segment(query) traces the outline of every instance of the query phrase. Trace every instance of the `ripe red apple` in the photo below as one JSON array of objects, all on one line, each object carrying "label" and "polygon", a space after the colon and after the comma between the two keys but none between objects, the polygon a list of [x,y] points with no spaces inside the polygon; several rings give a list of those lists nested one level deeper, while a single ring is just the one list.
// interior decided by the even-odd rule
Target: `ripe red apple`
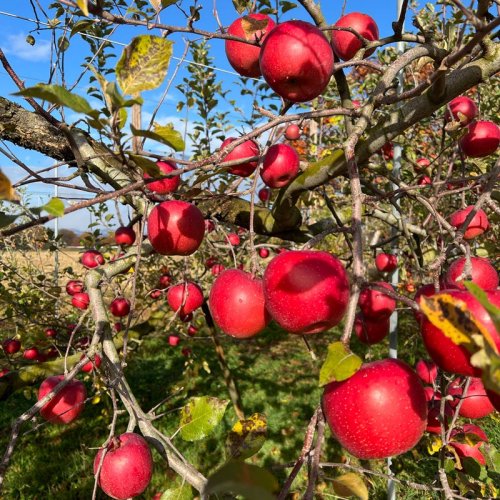
[{"label": "ripe red apple", "polygon": [[297,124],[291,123],[293,124],[288,125],[285,131],[285,138],[288,140],[296,140],[300,137],[301,133],[299,126]]},{"label": "ripe red apple", "polygon": [[47,328],[45,331],[45,333],[46,337],[51,338],[56,338],[57,336],[57,331],[53,328]]},{"label": "ripe red apple", "polygon": [[39,360],[40,354],[39,350],[35,347],[31,347],[26,349],[23,351],[23,358],[30,361]]},{"label": "ripe red apple", "polygon": [[180,340],[179,336],[175,335],[169,335],[168,339],[169,345],[174,347],[178,345],[180,341]]},{"label": "ripe red apple", "polygon": [[[486,213],[480,208],[475,214],[465,230],[464,239],[469,240],[474,238],[482,234],[489,229],[489,222]],[[475,208],[471,205],[463,209],[457,210],[450,216],[449,221],[451,225],[457,229],[459,229],[465,221],[470,212]]]},{"label": "ripe red apple", "polygon": [[239,236],[235,233],[229,233],[227,236],[227,238],[229,242],[232,246],[237,246],[239,245],[241,241]]},{"label": "ripe red apple", "polygon": [[263,202],[265,203],[266,202],[270,199],[271,193],[270,189],[268,188],[263,188],[259,190],[258,195],[259,199]]},{"label": "ripe red apple", "polygon": [[421,173],[425,171],[431,164],[430,160],[426,158],[419,158],[414,166],[414,170],[417,172]]},{"label": "ripe red apple", "polygon": [[4,376],[10,372],[11,371],[7,368],[4,368],[0,369],[0,378],[4,377]]},{"label": "ripe red apple", "polygon": [[378,459],[397,455],[412,449],[418,442],[424,433],[427,422],[427,403],[423,387],[418,377],[412,369],[400,360],[392,359],[384,359],[363,365],[355,374],[345,381],[329,383],[325,388],[323,396],[323,410],[332,433],[343,447],[353,455],[362,459]]},{"label": "ripe red apple", "polygon": [[[180,178],[179,174],[174,176],[162,179],[146,184],[146,188],[150,191],[159,194],[166,194],[174,192],[177,190],[180,183]],[[156,163],[162,175],[166,175],[178,169],[175,163],[171,161],[158,161]],[[151,179],[150,175],[144,172],[143,177],[145,179]]]},{"label": "ripe red apple", "polygon": [[192,353],[192,351],[191,349],[187,347],[183,347],[181,350],[181,354],[185,357],[190,357]]},{"label": "ripe red apple", "polygon": [[447,393],[457,398],[457,405],[459,399],[463,399],[459,412],[460,415],[464,417],[473,419],[482,418],[492,413],[495,409],[491,403],[487,395],[483,384],[480,378],[473,377],[465,397],[463,397],[463,385],[461,379],[456,379],[451,385]]},{"label": "ripe red apple", "polygon": [[193,313],[190,313],[186,314],[179,314],[179,318],[182,322],[187,323],[191,322],[193,319]]},{"label": "ripe red apple", "polygon": [[189,325],[187,330],[187,334],[192,337],[196,335],[198,331],[198,328],[193,325]]},{"label": "ripe red apple", "polygon": [[214,256],[209,256],[205,262],[205,266],[207,269],[211,269],[214,265],[218,263],[218,259]]},{"label": "ripe red apple", "polygon": [[168,273],[163,273],[159,278],[159,284],[160,288],[167,288],[170,284],[172,281],[172,276]]},{"label": "ripe red apple", "polygon": [[361,342],[368,345],[372,345],[380,342],[389,334],[390,326],[390,322],[389,317],[375,320],[371,320],[364,318],[358,314],[355,319],[354,328],[355,333]]},{"label": "ripe red apple", "polygon": [[[95,368],[99,368],[101,364],[102,359],[101,358],[98,354],[95,354],[93,360],[91,358],[86,364],[85,363],[81,369],[81,371],[88,373],[93,371]],[[82,359],[86,356],[83,353],[80,359]]]},{"label": "ripe red apple", "polygon": [[376,256],[375,263],[378,271],[390,273],[397,269],[397,256],[392,254],[381,253]]},{"label": "ripe red apple", "polygon": [[[99,485],[106,494],[118,500],[124,500],[139,495],[146,489],[150,482],[153,470],[153,459],[148,444],[143,437],[135,433],[126,433],[113,437],[106,448],[99,476]],[[100,449],[95,457],[93,466],[94,474],[98,472],[104,450]]]},{"label": "ripe red apple", "polygon": [[268,257],[269,255],[269,249],[264,247],[260,247],[258,251],[260,257],[264,259]]},{"label": "ripe red apple", "polygon": [[214,230],[215,230],[215,225],[213,221],[208,219],[206,219],[204,220],[205,230],[208,234]]},{"label": "ripe red apple", "polygon": [[486,389],[486,392],[491,403],[495,409],[496,411],[500,412],[500,393],[494,391],[490,389]]},{"label": "ripe red apple", "polygon": [[[361,291],[359,299],[359,306],[365,318],[375,320],[389,317],[395,309],[396,305],[396,301],[392,298],[380,291],[368,288],[366,288]],[[376,285],[392,290],[394,289],[389,283],[383,282],[375,282]]]},{"label": "ripe red apple", "polygon": [[[222,157],[222,162],[226,162],[240,160],[255,157],[260,155],[259,145],[254,140],[248,140],[234,148],[231,152]],[[248,177],[254,172],[258,164],[258,160],[253,160],[235,165],[228,169],[229,173],[243,177]],[[223,149],[237,139],[233,137],[228,137],[222,143],[220,149]]]},{"label": "ripe red apple", "polygon": [[477,117],[478,113],[478,109],[476,104],[473,100],[468,97],[464,96],[458,96],[450,101],[448,105],[445,114],[445,120],[450,122],[453,117],[453,120],[458,121],[464,126],[470,123]]},{"label": "ripe red apple", "polygon": [[333,71],[334,61],[332,48],[322,31],[315,26],[305,21],[295,20],[278,24],[266,37],[261,48],[260,59],[260,67],[263,77],[272,89],[283,98],[293,102],[304,102],[312,100],[319,95],[326,89]]},{"label": "ripe red apple", "polygon": [[175,285],[170,288],[167,293],[167,302],[174,311],[178,312],[179,316],[186,316],[198,308],[203,304],[203,293],[200,287],[196,283],[188,282]]},{"label": "ripe red apple", "polygon": [[494,153],[497,149],[500,143],[500,128],[494,122],[488,121],[477,121],[468,125],[468,131],[460,140],[460,146],[463,152],[466,156],[475,158],[488,156]]},{"label": "ripe red apple", "polygon": [[417,183],[420,186],[432,185],[432,180],[429,176],[425,175],[419,178]]},{"label": "ripe red apple", "polygon": [[220,274],[214,282],[211,289],[209,299],[210,310],[214,321],[224,333],[237,338],[248,338],[256,335],[263,330],[270,320],[265,304],[262,281],[243,271],[235,269],[229,269]]},{"label": "ripe red apple", "polygon": [[225,270],[225,266],[221,264],[217,263],[215,264],[214,264],[210,270],[212,275],[214,276],[218,276],[220,274]]},{"label": "ripe red apple", "polygon": [[128,315],[130,311],[130,301],[123,297],[117,297],[111,302],[110,306],[110,310],[113,315],[117,317],[123,317]]},{"label": "ripe red apple", "polygon": [[[481,370],[471,365],[470,360],[470,353],[465,347],[455,344],[452,340],[445,336],[443,332],[430,323],[426,318],[422,318],[420,329],[425,348],[434,362],[436,363],[439,368],[445,371],[462,375],[479,377],[481,374]],[[474,297],[469,292],[458,290],[445,290],[439,293],[451,295],[454,300],[464,302],[469,310],[476,318],[489,332],[499,349],[500,349],[500,335],[497,331],[488,313]],[[496,291],[488,291],[487,294],[489,300],[498,307],[500,307],[500,293]]]},{"label": "ripe red apple", "polygon": [[66,291],[69,295],[73,295],[77,293],[83,292],[84,288],[84,285],[82,281],[78,280],[70,280],[66,285]]},{"label": "ripe red apple", "polygon": [[152,290],[149,295],[150,295],[151,298],[155,300],[160,298],[163,295],[162,290],[156,289],[154,290]]},{"label": "ripe red apple", "polygon": [[266,268],[263,279],[266,307],[272,317],[276,321],[286,330],[292,333],[309,334],[324,331],[338,324],[342,318],[346,310],[350,294],[347,274],[340,260],[331,254],[323,251],[304,250],[283,252],[273,258]]},{"label": "ripe red apple", "polygon": [[[498,274],[495,268],[488,259],[479,257],[471,257],[471,271],[472,281],[485,290],[492,290],[498,288],[499,284],[499,279]],[[466,261],[465,257],[456,260],[451,264],[445,276],[445,282],[446,288],[456,288],[464,290],[463,279],[456,281],[463,273]],[[470,280],[470,278],[465,279]]]},{"label": "ripe red apple", "polygon": [[205,223],[202,212],[193,204],[179,200],[172,200],[163,202],[153,208],[148,218],[148,237],[154,249],[159,253],[163,255],[179,255],[183,256],[190,255],[196,251],[200,245],[203,239],[205,231]]},{"label": "ripe red apple", "polygon": [[286,144],[275,144],[268,149],[263,161],[263,166],[260,174],[262,179],[266,185],[272,188],[281,188],[288,185],[296,176],[299,171],[299,156],[294,148]]},{"label": "ripe red apple", "polygon": [[[253,45],[226,39],[225,44],[225,51],[229,62],[235,71],[243,76],[257,78],[261,75],[259,64],[260,47]],[[228,34],[251,41],[256,41],[261,42],[265,37],[274,27],[275,23],[268,15],[259,13],[253,13],[237,19],[230,25],[227,31]],[[258,28],[267,20],[267,25],[258,30],[250,23],[258,21]]]},{"label": "ripe red apple", "polygon": [[123,226],[118,228],[115,232],[115,241],[117,245],[128,246],[132,246],[136,239],[136,234],[132,227],[127,227]]},{"label": "ripe red apple", "polygon": [[103,256],[99,251],[95,250],[88,250],[83,253],[81,257],[81,261],[82,265],[89,269],[97,267],[104,264],[105,260]]},{"label": "ripe red apple", "polygon": [[2,342],[2,346],[5,353],[11,355],[15,354],[19,351],[21,347],[21,343],[18,339],[10,338],[8,339],[7,339]]},{"label": "ripe red apple", "polygon": [[[369,41],[373,41],[378,40],[379,36],[378,26],[370,16],[362,13],[354,12],[343,16],[336,22],[334,26],[340,28],[352,28],[361,36]],[[362,46],[362,41],[351,32],[334,30],[332,33],[332,44],[335,54],[341,59],[345,61],[351,60]],[[370,50],[364,56],[369,56],[374,50]]]},{"label": "ripe red apple", "polygon": [[416,362],[415,370],[417,374],[424,383],[433,385],[436,380],[438,371],[437,365],[433,361],[421,359]]},{"label": "ripe red apple", "polygon": [[85,310],[87,309],[90,303],[90,299],[88,294],[84,292],[79,292],[81,293],[75,293],[73,296],[71,301],[73,306],[80,309]]},{"label": "ripe red apple", "polygon": [[[52,423],[59,424],[68,424],[77,418],[83,410],[86,394],[85,386],[80,380],[72,379],[56,396],[42,407],[39,414],[46,420]],[[38,393],[38,400],[40,400],[55,388],[59,383],[65,379],[65,375],[58,375],[46,378],[40,386]]]},{"label": "ripe red apple", "polygon": [[[426,431],[433,434],[441,434],[442,421],[441,420],[441,408],[440,397],[428,402],[428,414],[426,427]],[[448,429],[449,423],[453,418],[454,412],[450,405],[446,402],[444,412],[444,423],[445,429]]]}]

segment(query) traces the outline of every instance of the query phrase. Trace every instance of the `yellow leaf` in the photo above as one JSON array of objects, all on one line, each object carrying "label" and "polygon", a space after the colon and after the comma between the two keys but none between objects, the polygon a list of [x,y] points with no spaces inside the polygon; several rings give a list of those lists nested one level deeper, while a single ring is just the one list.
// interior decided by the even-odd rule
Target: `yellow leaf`
[{"label": "yellow leaf", "polygon": [[358,475],[354,473],[347,473],[333,479],[332,484],[336,494],[342,497],[350,497],[354,496],[361,500],[368,500],[369,497],[368,490],[362,478]]},{"label": "yellow leaf", "polygon": [[231,458],[242,459],[249,458],[260,450],[265,441],[267,433],[267,419],[264,414],[254,413],[249,419],[241,420],[235,423],[228,437],[226,444],[227,455]]},{"label": "yellow leaf", "polygon": [[100,396],[98,395],[96,395],[92,398],[91,403],[95,405],[96,404],[98,404],[101,400]]},{"label": "yellow leaf", "polygon": [[11,183],[9,179],[5,175],[1,170],[0,173],[0,200],[6,200],[10,201],[19,202],[20,198],[13,188]]},{"label": "yellow leaf", "polygon": [[87,16],[89,15],[88,6],[88,0],[77,0],[77,4],[78,6],[82,11],[85,16]]},{"label": "yellow leaf", "polygon": [[441,438],[436,435],[434,435],[429,438],[427,445],[427,450],[430,455],[432,455],[438,452],[442,447],[442,442]]}]

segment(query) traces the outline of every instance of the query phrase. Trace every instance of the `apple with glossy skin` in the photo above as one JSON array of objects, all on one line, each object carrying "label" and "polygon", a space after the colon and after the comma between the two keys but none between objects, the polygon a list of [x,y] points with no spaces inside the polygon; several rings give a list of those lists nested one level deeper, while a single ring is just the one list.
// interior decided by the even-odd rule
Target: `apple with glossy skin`
[{"label": "apple with glossy skin", "polygon": [[237,246],[239,245],[241,241],[239,236],[235,233],[230,233],[227,235],[227,239],[232,246]]},{"label": "apple with glossy skin", "polygon": [[136,234],[132,227],[127,227],[123,226],[118,228],[115,232],[114,238],[117,245],[126,246],[132,246],[136,239]]},{"label": "apple with glossy skin", "polygon": [[494,153],[500,144],[500,127],[493,122],[489,121],[477,121],[468,125],[468,131],[460,140],[460,147],[462,151],[466,156],[476,158],[488,156]]},{"label": "apple with glossy skin", "polygon": [[320,29],[306,21],[294,20],[278,24],[266,37],[262,45],[259,62],[262,75],[271,88],[284,99],[294,102],[304,102],[312,100],[321,94],[326,88],[333,72],[334,62],[333,51],[328,40]]},{"label": "apple with glossy skin", "polygon": [[[149,485],[153,470],[153,458],[147,442],[143,437],[135,433],[125,433],[118,436],[113,437],[106,448],[99,475],[98,484],[105,493],[116,500],[123,500],[140,495]],[[93,467],[95,476],[97,474],[104,450],[100,449],[95,457]]]},{"label": "apple with glossy skin", "polygon": [[268,257],[270,252],[268,248],[262,247],[263,248],[259,248],[258,252],[260,257],[264,259]]},{"label": "apple with glossy skin", "polygon": [[[479,257],[471,257],[471,273],[472,281],[485,290],[493,290],[499,287],[499,279],[498,274],[495,268],[488,259]],[[465,290],[465,287],[463,283],[464,280],[456,281],[463,273],[466,261],[465,257],[456,260],[451,264],[445,276],[445,282],[446,288],[455,288]],[[470,280],[470,278],[466,278],[466,280]]]},{"label": "apple with glossy skin", "polygon": [[437,365],[431,360],[427,360],[421,359],[416,362],[415,370],[417,374],[424,383],[432,385],[436,380],[438,372]]},{"label": "apple with glossy skin", "polygon": [[174,347],[178,345],[180,341],[180,337],[176,335],[169,335],[168,339],[169,345]]},{"label": "apple with glossy skin", "polygon": [[361,342],[368,345],[372,345],[380,342],[389,334],[390,326],[390,322],[389,317],[371,321],[358,314],[357,313],[354,324],[354,332]]},{"label": "apple with glossy skin", "polygon": [[271,193],[270,189],[268,188],[263,188],[259,190],[258,195],[259,199],[263,202],[265,203],[266,202],[270,199]]},{"label": "apple with glossy skin", "polygon": [[[481,209],[477,210],[477,211],[468,225],[464,233],[464,239],[469,240],[479,236],[489,229],[489,222],[486,213]],[[450,216],[449,221],[451,225],[457,229],[459,229],[465,221],[471,211],[475,208],[471,205],[463,209],[457,210]]]},{"label": "apple with glossy skin", "polygon": [[[343,16],[336,22],[334,26],[340,28],[351,28],[368,41],[376,41],[379,37],[378,27],[374,19],[367,15],[362,13],[354,12]],[[345,61],[351,60],[362,47],[362,41],[355,35],[347,31],[334,30],[332,33],[332,44],[335,54],[341,59]],[[365,53],[365,58],[373,53],[373,49]]]},{"label": "apple with glossy skin", "polygon": [[414,170],[417,172],[421,173],[425,171],[431,164],[430,160],[426,158],[419,158],[414,165]]},{"label": "apple with glossy skin", "polygon": [[8,339],[7,339],[2,342],[2,346],[5,353],[11,355],[15,354],[19,351],[21,347],[21,343],[18,339],[12,338]]},{"label": "apple with glossy skin", "polygon": [[[467,376],[479,377],[482,374],[480,369],[472,366],[470,362],[470,352],[463,346],[455,344],[452,340],[445,336],[443,332],[429,322],[426,318],[422,318],[420,329],[425,348],[434,362],[441,369],[450,373],[454,373]],[[459,301],[464,302],[471,313],[489,332],[497,346],[500,350],[500,336],[495,327],[488,313],[476,299],[469,292],[458,290],[444,290],[439,294],[447,294],[451,296],[455,302]],[[498,307],[500,307],[500,292],[496,291],[487,292],[488,300]]]},{"label": "apple with glossy skin", "polygon": [[348,276],[340,260],[328,252],[309,250],[294,250],[281,253],[274,257],[268,265],[264,273],[263,282],[266,307],[274,320],[287,331],[291,333],[310,334],[324,331],[338,324],[342,318],[346,310],[350,294]]},{"label": "apple with glossy skin", "polygon": [[45,333],[46,337],[51,338],[56,338],[57,336],[57,331],[53,328],[47,328],[45,331]]},{"label": "apple with glossy skin", "polygon": [[148,218],[148,237],[154,249],[159,253],[163,255],[178,255],[183,256],[190,255],[198,249],[203,239],[205,232],[205,221],[201,212],[196,206],[190,203],[179,200],[172,200],[163,202],[153,208]]},{"label": "apple with glossy skin", "polygon": [[111,302],[110,306],[110,310],[113,315],[117,317],[123,317],[128,315],[130,311],[130,307],[131,305],[129,300],[123,297],[117,297]]},{"label": "apple with glossy skin", "polygon": [[[241,75],[247,77],[258,78],[261,74],[259,63],[260,47],[258,46],[226,39],[225,44],[225,51],[229,62],[235,71]],[[228,34],[250,41],[262,41],[269,32],[275,27],[275,23],[268,15],[259,13],[253,13],[237,19],[230,25],[227,31]],[[261,28],[256,30],[256,27]],[[263,26],[267,22],[267,25]]]},{"label": "apple with glossy skin", "polygon": [[[98,369],[100,366],[102,361],[101,357],[97,354],[95,354],[93,359],[90,359],[86,364],[85,363],[81,369],[81,371],[87,373],[91,372],[95,369]],[[83,354],[80,359],[82,359],[86,356]]]},{"label": "apple with glossy skin", "polygon": [[186,316],[191,313],[202,305],[204,300],[202,290],[196,283],[188,281],[188,282],[178,284],[168,289],[167,296],[167,301],[169,305],[174,311],[178,312],[179,316]]},{"label": "apple with glossy skin", "polygon": [[81,258],[81,262],[83,266],[89,269],[95,268],[105,263],[105,260],[103,256],[99,251],[95,250],[87,250],[82,254]]},{"label": "apple with glossy skin", "polygon": [[26,349],[23,351],[23,358],[27,360],[32,361],[39,360],[40,356],[40,354],[39,350],[35,347],[31,347]]},{"label": "apple with glossy skin", "polygon": [[224,333],[236,338],[250,338],[262,331],[271,319],[266,309],[262,281],[243,271],[236,269],[229,269],[220,274],[214,282],[209,295],[209,306],[214,321]]},{"label": "apple with glossy skin", "polygon": [[[180,178],[179,174],[174,176],[170,177],[151,182],[145,185],[147,190],[158,194],[166,194],[175,192],[177,190],[180,183]],[[155,163],[160,171],[160,175],[164,175],[168,174],[177,170],[177,166],[175,162],[169,161],[159,161]],[[145,179],[151,179],[152,177],[148,174],[144,172],[143,177]]]},{"label": "apple with glossy skin", "polygon": [[75,293],[72,297],[71,304],[75,307],[82,310],[86,310],[88,307],[90,303],[90,299],[88,294],[84,292],[79,292],[81,293]]},{"label": "apple with glossy skin", "polygon": [[379,272],[384,272],[391,273],[397,269],[397,256],[392,254],[383,253],[379,253],[376,257],[375,262],[376,267]]},{"label": "apple with glossy skin", "polygon": [[83,292],[84,288],[84,285],[82,281],[78,280],[70,280],[66,285],[66,292],[70,295],[72,296],[77,293]]},{"label": "apple with glossy skin", "polygon": [[286,144],[276,144],[269,147],[264,157],[262,168],[260,172],[261,177],[265,184],[271,188],[281,188],[288,185],[298,175],[300,161],[299,156],[294,148]]},{"label": "apple with glossy skin", "polygon": [[469,387],[465,396],[463,396],[463,385],[460,379],[453,381],[448,390],[448,394],[456,398],[456,405],[461,398],[463,400],[459,410],[459,414],[464,417],[473,419],[482,418],[492,413],[495,409],[491,403],[487,395],[483,384],[480,378],[472,377]]},{"label": "apple with glossy skin", "polygon": [[[252,140],[247,140],[237,146],[229,153],[222,157],[221,161],[224,162],[234,161],[259,156],[260,152],[258,144]],[[228,168],[229,173],[242,177],[248,177],[254,172],[258,164],[258,160],[253,160],[238,164]],[[221,150],[237,139],[233,137],[229,137],[223,141],[220,148]]]},{"label": "apple with glossy skin", "polygon": [[475,102],[467,96],[458,96],[450,101],[445,112],[445,120],[449,122],[452,120],[460,122],[463,127],[473,121],[478,116],[478,108]]},{"label": "apple with glossy skin", "polygon": [[[358,304],[365,318],[376,320],[389,317],[392,314],[396,307],[396,301],[384,293],[374,289],[366,288],[361,291]],[[393,286],[386,282],[375,282],[374,284],[388,289],[393,290]]]},{"label": "apple with glossy skin", "polygon": [[377,459],[398,455],[412,449],[418,442],[424,433],[427,423],[427,402],[421,381],[412,369],[402,361],[394,359],[384,359],[363,365],[354,375],[342,382],[332,382],[325,387],[322,402],[324,413],[332,433],[343,447],[356,457],[363,459]]},{"label": "apple with glossy skin", "polygon": [[[75,420],[81,413],[84,407],[84,403],[86,398],[86,390],[84,385],[80,380],[72,379],[53,398],[41,408],[40,415],[46,420],[52,423],[59,424],[67,424]],[[41,383],[38,393],[38,401],[54,389],[59,383],[65,379],[64,375],[50,376]]]},{"label": "apple with glossy skin", "polygon": [[293,123],[289,125],[288,125],[286,129],[285,130],[285,138],[290,141],[299,139],[300,135],[301,135],[301,131],[298,125]]}]

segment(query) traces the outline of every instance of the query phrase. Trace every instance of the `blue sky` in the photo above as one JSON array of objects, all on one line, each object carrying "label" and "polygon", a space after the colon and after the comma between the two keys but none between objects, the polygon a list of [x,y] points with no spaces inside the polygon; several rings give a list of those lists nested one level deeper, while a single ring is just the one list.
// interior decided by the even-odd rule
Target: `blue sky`
[{"label": "blue sky", "polygon": [[[43,26],[37,32],[35,23],[31,21],[35,17],[28,0],[20,0],[16,2],[3,2],[0,6],[0,46],[4,51],[14,69],[24,81],[26,86],[31,86],[41,82],[47,83],[51,64],[51,41],[52,31]],[[364,12],[372,16],[379,26],[381,37],[389,35],[391,31],[391,24],[396,18],[397,1],[388,2],[377,1],[347,0],[345,13],[357,11]],[[176,107],[179,96],[174,89],[185,75],[186,64],[182,64],[171,87],[172,91],[160,110],[157,121],[161,123],[172,122],[181,132],[184,128],[183,120],[186,113],[177,114]],[[173,74],[184,49],[185,34],[172,34],[169,38],[174,40],[174,56],[165,82],[160,89],[148,92],[143,95],[145,102],[143,110],[146,115],[151,112]],[[235,76],[224,54],[224,41],[212,40],[211,47],[218,77],[223,80],[225,89],[234,90],[233,98],[238,98],[238,89],[234,86]],[[87,45],[75,34],[66,55],[65,66],[66,82],[71,86],[82,70],[81,65]],[[51,159],[32,151],[23,150],[9,144],[13,152],[30,167],[47,167],[55,163]],[[46,202],[53,194],[53,187],[37,183],[28,188],[30,204],[37,206]],[[123,50],[118,44],[128,44],[133,36],[145,33],[144,29],[120,26],[110,38],[117,43],[117,55]],[[215,1],[221,23],[226,27],[238,16],[230,0]],[[89,214],[80,213],[63,217],[60,222],[60,226],[84,230],[91,218]],[[206,6],[201,12],[201,21],[195,25],[202,29],[213,31],[217,29],[218,25],[212,13],[213,2],[206,1]],[[24,177],[23,171],[0,154],[0,167],[14,183]],[[185,24],[182,13],[173,5],[161,14],[161,21],[168,24]],[[3,68],[0,68],[0,95],[11,97],[17,89]],[[324,8],[328,22],[334,23],[341,16],[342,2],[329,2],[330,6]],[[283,21],[293,18],[308,19],[303,9],[297,8],[288,13],[279,20]],[[87,81],[85,76],[74,90],[85,96]],[[26,42],[26,36],[32,34],[37,41],[33,47]],[[61,188],[59,196],[71,198],[75,194]],[[221,103],[235,120],[239,118],[227,104]],[[70,112],[65,115],[69,124],[78,117]],[[50,12],[47,8],[51,2],[43,0],[39,3],[45,8],[50,18]],[[188,7],[191,2],[180,2],[181,6]],[[62,34],[62,30],[55,30],[57,38]],[[60,174],[64,175],[67,171],[62,167]],[[47,18],[40,17],[40,21],[45,22]]]}]

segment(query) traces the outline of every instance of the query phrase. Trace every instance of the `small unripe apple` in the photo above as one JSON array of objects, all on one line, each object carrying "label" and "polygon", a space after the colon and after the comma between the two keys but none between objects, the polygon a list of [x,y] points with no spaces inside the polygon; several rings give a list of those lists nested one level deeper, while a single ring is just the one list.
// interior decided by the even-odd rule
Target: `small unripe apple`
[{"label": "small unripe apple", "polygon": [[229,233],[227,236],[227,238],[229,242],[232,246],[237,246],[239,245],[241,241],[239,236],[235,233]]},{"label": "small unripe apple", "polygon": [[473,121],[478,116],[478,109],[476,104],[473,100],[466,96],[458,96],[450,101],[445,112],[445,120],[448,121],[454,120],[460,122],[463,127]]},{"label": "small unripe apple", "polygon": [[[94,371],[92,370],[97,369],[100,367],[102,359],[101,358],[98,354],[95,354],[93,360],[91,358],[86,364],[85,363],[81,369],[81,371],[88,373]],[[82,359],[86,356],[83,354],[80,359]]]},{"label": "small unripe apple", "polygon": [[[174,176],[162,179],[146,184],[146,190],[159,194],[166,194],[174,192],[177,190],[180,183],[180,178],[179,174]],[[177,166],[175,162],[169,161],[157,161],[156,164],[160,171],[161,175],[165,175],[177,170]],[[143,177],[145,179],[151,179],[150,175],[144,172]]]},{"label": "small unripe apple", "polygon": [[260,248],[259,248],[258,252],[260,257],[264,259],[268,257],[269,255],[269,249],[264,247]]},{"label": "small unripe apple", "polygon": [[464,398],[463,395],[463,386],[459,379],[454,381],[448,390],[448,394],[457,398],[457,404],[459,399],[463,399],[462,403],[459,410],[459,414],[464,417],[473,419],[482,418],[492,413],[495,409],[491,403],[487,395],[483,384],[480,378],[472,377],[469,388]]},{"label": "small unripe apple", "polygon": [[83,253],[81,257],[81,261],[82,265],[89,269],[97,267],[104,264],[105,260],[103,256],[99,251],[95,250],[88,250]]},{"label": "small unripe apple", "polygon": [[378,271],[390,273],[397,269],[397,256],[392,254],[381,253],[376,256],[375,263]]},{"label": "small unripe apple", "polygon": [[[252,140],[248,140],[234,148],[231,152],[222,157],[222,162],[234,161],[259,156],[260,152],[258,144]],[[228,172],[241,177],[248,177],[254,172],[258,164],[258,160],[252,160],[229,167]],[[228,137],[222,143],[220,148],[221,150],[237,139],[233,137]]]},{"label": "small unripe apple", "polygon": [[291,123],[293,124],[288,125],[285,131],[285,138],[288,140],[296,140],[300,137],[301,133],[299,126],[297,124]]},{"label": "small unripe apple", "polygon": [[128,315],[130,311],[130,301],[123,297],[117,297],[111,302],[110,306],[110,310],[113,315],[117,317],[123,317]]},{"label": "small unripe apple", "polygon": [[117,245],[128,246],[132,246],[136,239],[136,234],[132,227],[127,227],[123,226],[118,228],[115,232],[114,238]]},{"label": "small unripe apple", "polygon": [[433,361],[429,360],[419,359],[416,364],[415,370],[417,374],[424,383],[432,385],[436,380],[438,371],[437,366]]},{"label": "small unripe apple", "polygon": [[[361,291],[358,304],[365,318],[369,318],[373,320],[387,318],[392,314],[396,307],[396,302],[394,299],[380,291],[368,288],[366,288]],[[393,286],[386,282],[377,282],[375,284],[393,291]]]},{"label": "small unripe apple", "polygon": [[468,131],[460,140],[460,146],[463,152],[466,156],[476,158],[488,156],[494,153],[497,149],[500,143],[500,127],[493,122],[489,121],[477,121],[468,125]]},{"label": "small unripe apple", "polygon": [[[464,239],[469,240],[479,236],[489,229],[489,222],[486,213],[481,209],[477,210],[477,211],[468,225],[464,233]],[[469,214],[475,207],[471,205],[463,209],[458,210],[451,215],[449,221],[451,225],[457,229],[459,229],[465,221]]]},{"label": "small unripe apple", "polygon": [[288,185],[296,176],[299,171],[299,156],[294,148],[286,144],[275,144],[268,149],[264,158],[262,169],[260,173],[262,179],[266,185],[272,188],[281,188]]},{"label": "small unripe apple", "polygon": [[85,310],[87,309],[90,303],[90,299],[88,294],[84,292],[79,292],[81,293],[76,293],[72,296],[72,300],[71,301],[73,306],[80,309]]},{"label": "small unripe apple", "polygon": [[186,316],[198,308],[203,304],[203,293],[200,287],[196,283],[190,282],[181,283],[171,287],[167,293],[167,301],[169,305],[174,311],[178,312],[179,316]]},{"label": "small unripe apple", "polygon": [[66,285],[66,291],[69,295],[73,295],[77,293],[83,292],[84,288],[84,285],[82,281],[78,280],[70,280]]},{"label": "small unripe apple", "polygon": [[354,326],[354,330],[356,335],[363,344],[372,345],[380,342],[389,334],[390,326],[390,322],[389,317],[375,320],[371,320],[364,318],[358,314],[355,319]]},{"label": "small unripe apple", "polygon": [[11,339],[7,339],[2,342],[2,346],[5,353],[11,355],[15,354],[19,351],[21,347],[21,343],[18,339],[10,338]]},{"label": "small unripe apple", "polygon": [[[499,279],[498,274],[495,268],[488,259],[479,257],[471,257],[471,278],[467,277],[466,280],[471,280],[484,290],[492,290],[498,288],[499,284]],[[464,257],[456,260],[451,264],[445,276],[445,282],[446,288],[456,288],[464,290],[465,288],[463,283],[464,279],[457,281],[458,278],[463,275],[466,262],[466,258]]]},{"label": "small unripe apple", "polygon": [[271,192],[269,188],[263,188],[259,190],[258,195],[259,199],[263,202],[267,202],[270,198],[271,194]]},{"label": "small unripe apple", "polygon": [[178,345],[180,341],[180,337],[176,335],[169,335],[168,339],[169,345],[174,347]]}]

